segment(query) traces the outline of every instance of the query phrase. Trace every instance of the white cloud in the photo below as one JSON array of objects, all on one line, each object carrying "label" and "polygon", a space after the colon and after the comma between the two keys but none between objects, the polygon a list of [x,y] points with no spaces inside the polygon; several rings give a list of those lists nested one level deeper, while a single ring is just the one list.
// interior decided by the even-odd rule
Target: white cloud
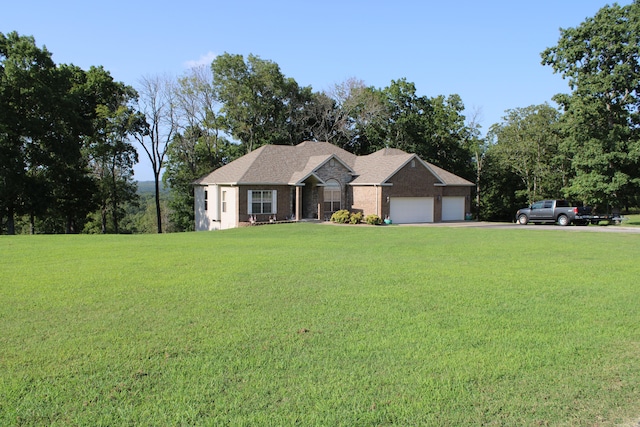
[{"label": "white cloud", "polygon": [[209,52],[203,55],[201,55],[199,59],[186,61],[184,64],[185,68],[193,68],[198,67],[204,65],[210,65],[213,60],[217,57],[217,54],[213,52],[209,51]]}]

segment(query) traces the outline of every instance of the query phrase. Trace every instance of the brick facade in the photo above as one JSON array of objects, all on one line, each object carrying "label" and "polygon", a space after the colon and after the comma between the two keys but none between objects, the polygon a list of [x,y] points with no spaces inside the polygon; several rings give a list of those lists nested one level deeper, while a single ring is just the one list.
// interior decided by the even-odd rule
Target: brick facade
[{"label": "brick facade", "polygon": [[[352,202],[351,194],[348,184],[352,181],[353,177],[351,170],[340,161],[335,159],[330,159],[315,171],[315,175],[325,183],[331,180],[335,180],[339,183],[341,191],[341,209],[350,209]],[[316,178],[312,176],[305,181],[305,186],[303,189],[303,218],[310,218],[327,219],[328,214],[323,211],[324,199],[323,186],[318,186],[319,183]]]},{"label": "brick facade", "polygon": [[[249,222],[248,203],[248,191],[255,190],[276,190],[277,205],[276,219],[281,220],[292,217],[290,216],[296,212],[291,210],[291,190],[289,186],[250,185],[239,187],[238,202],[238,216],[239,222]],[[269,216],[274,216],[267,214],[256,214],[256,220],[260,222],[265,222],[269,220]]]},{"label": "brick facade", "polygon": [[[447,218],[452,218],[462,207],[461,200],[444,199],[448,197],[464,197],[466,213],[470,211],[472,183],[432,164],[421,161],[417,156],[395,149],[386,148],[367,156],[357,156],[327,142],[306,141],[295,146],[263,146],[195,181],[197,187],[195,211],[197,230],[211,229],[212,225],[223,229],[250,223],[248,192],[252,190],[277,190],[277,209],[275,215],[277,221],[295,219],[327,219],[331,212],[338,208],[337,204],[324,204],[325,184],[331,184],[335,179],[340,189],[340,208],[369,215],[376,214],[383,218],[390,215],[391,204],[395,198],[431,198],[434,213],[427,221],[442,221],[442,199],[446,202]],[[218,188],[228,188],[227,216],[220,214],[223,201],[216,198]],[[257,222],[267,222],[273,218],[273,213],[254,214]],[[204,190],[211,192],[208,202],[216,209],[210,210],[205,209]],[[410,207],[414,201],[420,205],[422,200],[397,201]],[[424,207],[418,207],[416,212],[424,211]]]},{"label": "brick facade", "polygon": [[382,187],[378,186],[353,186],[351,189],[353,203],[351,211],[362,212],[366,216],[374,213],[384,219],[382,208]]}]

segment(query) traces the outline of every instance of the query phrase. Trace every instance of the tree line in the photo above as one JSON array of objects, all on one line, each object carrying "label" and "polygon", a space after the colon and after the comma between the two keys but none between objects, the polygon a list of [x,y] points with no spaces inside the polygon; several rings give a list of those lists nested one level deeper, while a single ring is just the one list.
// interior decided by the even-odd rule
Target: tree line
[{"label": "tree line", "polygon": [[485,201],[483,215],[489,217],[507,217],[506,207],[513,209],[515,201],[520,199],[525,203],[535,199],[563,197],[595,207],[600,212],[640,206],[640,97],[640,0],[626,6],[606,6],[575,28],[561,29],[558,44],[541,52],[541,63],[568,80],[570,93],[554,95],[553,99],[558,105],[557,109],[545,104],[507,111],[502,122],[491,126],[486,138],[484,183],[491,182],[482,197]]},{"label": "tree line", "polygon": [[[640,1],[627,6],[606,6],[575,28],[561,29],[558,44],[541,52],[541,62],[569,81],[570,93],[555,95],[556,108],[546,104],[508,110],[500,123],[493,124],[483,137],[477,110],[467,117],[462,99],[457,95],[420,96],[414,84],[401,77],[382,89],[369,86],[354,77],[319,93],[284,75],[277,64],[254,55],[244,56],[226,53],[215,58],[210,67],[195,67],[179,77],[159,76],[143,77],[136,88],[115,81],[101,66],[84,71],[72,65],[55,65],[45,47],[39,48],[32,37],[0,34],[0,232],[15,233],[15,218],[26,219],[32,232],[122,232],[121,225],[138,199],[132,170],[140,152],[153,168],[155,188],[154,207],[157,232],[193,230],[193,180],[265,144],[294,145],[306,140],[328,141],[361,156],[385,147],[402,149],[476,183],[476,215],[481,219],[510,220],[516,208],[540,198],[570,198],[605,210],[639,206],[640,165],[638,86],[640,82]],[[163,181],[170,190],[164,201],[160,191]]]}]

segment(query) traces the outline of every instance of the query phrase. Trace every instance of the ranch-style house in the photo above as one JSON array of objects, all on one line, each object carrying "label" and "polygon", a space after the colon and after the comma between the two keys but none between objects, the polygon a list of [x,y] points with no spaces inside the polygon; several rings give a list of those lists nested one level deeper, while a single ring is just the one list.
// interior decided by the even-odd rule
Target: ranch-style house
[{"label": "ranch-style house", "polygon": [[327,142],[306,141],[294,146],[269,145],[263,146],[195,181],[195,219],[197,231],[235,228],[240,226],[273,221],[298,221],[308,219],[328,220],[335,211],[346,209],[352,212],[360,211],[365,215],[376,214],[382,218],[389,218],[394,223],[425,223],[463,220],[470,209],[471,190],[474,184],[456,175],[401,150],[386,148],[369,155],[357,156]]}]

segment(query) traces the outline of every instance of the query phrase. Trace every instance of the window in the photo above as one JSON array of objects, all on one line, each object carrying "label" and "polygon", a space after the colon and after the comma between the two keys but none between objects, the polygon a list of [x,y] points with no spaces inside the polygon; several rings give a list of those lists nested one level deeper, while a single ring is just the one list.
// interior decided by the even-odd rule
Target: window
[{"label": "window", "polygon": [[536,203],[532,204],[531,209],[539,209],[543,208],[544,202],[542,201],[538,202],[534,202]]},{"label": "window", "polygon": [[206,190],[204,190],[204,210],[207,211],[208,207],[208,191]]},{"label": "window", "polygon": [[339,182],[335,180],[328,180],[324,188],[324,210],[325,216],[329,216],[335,212],[341,209],[341,188]]},{"label": "window", "polygon": [[248,190],[248,214],[275,214],[277,210],[276,207],[276,190]]},{"label": "window", "polygon": [[226,199],[226,191],[222,191],[221,200],[221,209],[223,213],[226,213],[226,204],[227,206]]}]

